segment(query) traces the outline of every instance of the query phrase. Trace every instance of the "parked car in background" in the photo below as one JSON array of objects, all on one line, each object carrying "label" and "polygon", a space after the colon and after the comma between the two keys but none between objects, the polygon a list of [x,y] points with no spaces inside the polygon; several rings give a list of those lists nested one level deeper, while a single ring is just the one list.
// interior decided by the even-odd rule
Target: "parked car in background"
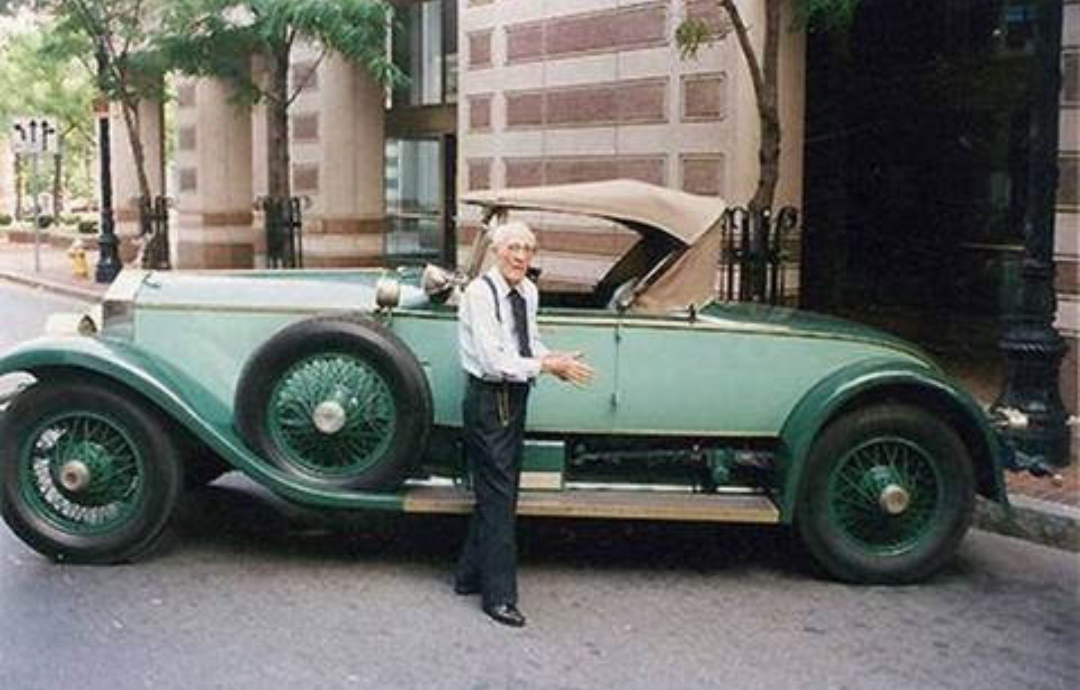
[{"label": "parked car in background", "polygon": [[[780,307],[715,302],[713,296],[723,202],[634,182],[617,181],[472,194],[464,200],[483,209],[485,223],[511,213],[545,212],[607,219],[636,233],[637,241],[588,292],[543,292],[539,326],[544,341],[555,350],[583,350],[599,374],[594,385],[579,391],[546,379],[537,385],[530,406],[519,512],[524,515],[792,524],[814,558],[834,577],[861,582],[912,582],[931,575],[949,559],[969,526],[976,494],[1005,502],[1002,467],[1008,453],[981,408],[920,350],[892,336],[849,322]],[[3,517],[16,534],[48,558],[81,563],[123,562],[145,554],[165,530],[183,487],[204,484],[225,471],[239,470],[286,500],[331,511],[372,510],[437,513],[467,513],[472,501],[460,442],[462,379],[456,344],[456,292],[481,268],[487,236],[481,235],[463,274],[440,270],[248,271],[209,273],[124,271],[109,290],[97,316],[80,320],[80,333],[31,341],[0,357],[0,373],[27,372],[37,381],[14,397],[0,419],[0,495]]]}]

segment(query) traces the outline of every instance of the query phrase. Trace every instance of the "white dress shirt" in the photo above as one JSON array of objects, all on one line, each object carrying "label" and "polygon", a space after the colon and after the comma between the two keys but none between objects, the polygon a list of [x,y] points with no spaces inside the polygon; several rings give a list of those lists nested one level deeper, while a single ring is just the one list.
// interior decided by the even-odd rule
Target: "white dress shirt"
[{"label": "white dress shirt", "polygon": [[529,279],[524,279],[515,287],[525,300],[531,350],[534,357],[522,357],[519,353],[512,308],[508,297],[511,289],[496,266],[491,268],[486,274],[494,284],[499,306],[497,312],[491,289],[482,277],[473,280],[466,288],[459,306],[459,350],[464,371],[478,378],[493,381],[527,382],[537,377],[541,371],[540,358],[549,351],[538,339],[537,313],[538,309],[538,289]]}]

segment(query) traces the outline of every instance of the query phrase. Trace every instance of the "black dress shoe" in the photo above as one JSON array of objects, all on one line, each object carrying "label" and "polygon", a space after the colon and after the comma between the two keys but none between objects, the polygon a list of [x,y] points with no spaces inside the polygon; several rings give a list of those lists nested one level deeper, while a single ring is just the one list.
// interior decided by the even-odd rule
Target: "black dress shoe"
[{"label": "black dress shoe", "polygon": [[484,606],[483,611],[496,622],[513,627],[521,627],[525,626],[526,622],[525,616],[512,604],[500,604],[492,606]]},{"label": "black dress shoe", "polygon": [[482,591],[478,583],[466,581],[455,580],[453,586],[453,590],[455,594],[464,596],[478,594]]}]

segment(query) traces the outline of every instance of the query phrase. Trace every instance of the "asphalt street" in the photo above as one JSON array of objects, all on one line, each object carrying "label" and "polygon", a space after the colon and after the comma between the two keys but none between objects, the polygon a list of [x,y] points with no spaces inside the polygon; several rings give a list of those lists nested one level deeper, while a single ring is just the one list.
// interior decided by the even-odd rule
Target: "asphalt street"
[{"label": "asphalt street", "polygon": [[[466,528],[462,518],[369,515],[320,517],[286,507],[237,475],[228,477],[185,498],[164,548],[144,562],[111,568],[55,565],[35,554],[0,525],[0,688],[18,690],[164,688],[752,688],[977,688],[1074,689],[1080,685],[1080,563],[1077,555],[981,532],[970,532],[953,563],[935,580],[911,587],[854,587],[822,579],[786,532],[776,529],[627,522],[524,520],[521,526],[521,605],[530,623],[523,631],[498,627],[479,612],[475,597],[458,597],[450,591],[450,568]],[[40,330],[45,312],[79,305],[0,283],[0,351]]]},{"label": "asphalt street", "polygon": [[[82,312],[87,308],[86,303],[63,297],[38,289],[0,282],[0,354],[18,343],[43,334],[47,317],[55,312]],[[10,377],[0,377],[0,396],[9,391],[25,377]]]}]

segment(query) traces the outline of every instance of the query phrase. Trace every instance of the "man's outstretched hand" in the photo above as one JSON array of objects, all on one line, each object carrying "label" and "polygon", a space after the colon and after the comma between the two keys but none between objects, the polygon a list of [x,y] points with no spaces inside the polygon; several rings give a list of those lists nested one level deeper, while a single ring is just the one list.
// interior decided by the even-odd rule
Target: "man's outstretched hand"
[{"label": "man's outstretched hand", "polygon": [[580,386],[584,386],[590,383],[594,377],[595,370],[582,359],[584,353],[579,352],[551,352],[541,358],[541,369],[554,375],[564,381]]}]

